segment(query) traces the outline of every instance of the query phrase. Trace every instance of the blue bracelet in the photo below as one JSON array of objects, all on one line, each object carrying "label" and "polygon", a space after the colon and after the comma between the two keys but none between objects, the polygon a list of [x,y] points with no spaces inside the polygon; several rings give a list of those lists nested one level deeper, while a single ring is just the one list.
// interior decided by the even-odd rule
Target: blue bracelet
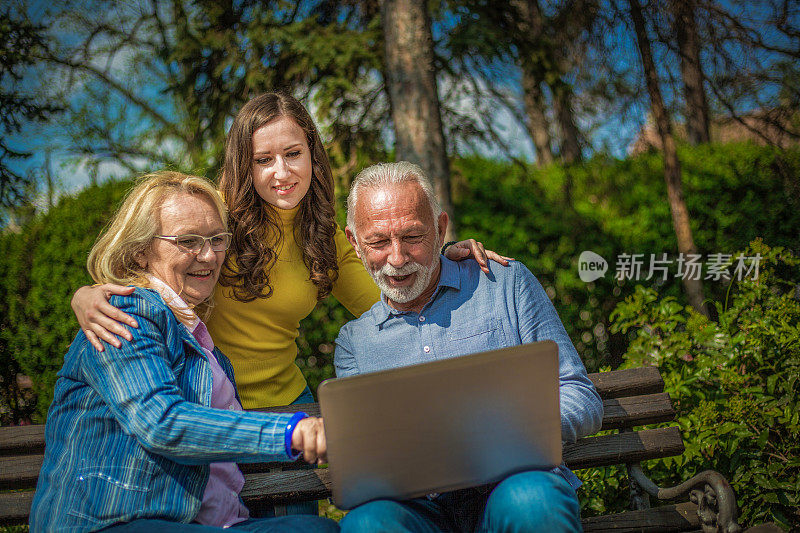
[{"label": "blue bracelet", "polygon": [[306,412],[296,412],[290,419],[287,424],[285,432],[284,441],[286,455],[293,459],[299,458],[302,452],[292,453],[292,434],[299,421],[309,416]]}]

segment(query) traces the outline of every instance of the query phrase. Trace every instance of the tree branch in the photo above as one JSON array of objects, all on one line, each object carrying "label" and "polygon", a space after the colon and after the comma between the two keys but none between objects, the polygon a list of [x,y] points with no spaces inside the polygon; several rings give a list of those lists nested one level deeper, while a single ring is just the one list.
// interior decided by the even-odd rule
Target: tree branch
[{"label": "tree branch", "polygon": [[87,63],[80,63],[57,57],[49,53],[37,58],[37,59],[65,66],[75,71],[82,70],[90,73],[118,92],[127,99],[138,106],[154,119],[166,128],[168,132],[188,143],[189,139],[180,131],[164,116],[143,100],[124,87],[117,81],[111,78],[108,74],[97,68]]}]

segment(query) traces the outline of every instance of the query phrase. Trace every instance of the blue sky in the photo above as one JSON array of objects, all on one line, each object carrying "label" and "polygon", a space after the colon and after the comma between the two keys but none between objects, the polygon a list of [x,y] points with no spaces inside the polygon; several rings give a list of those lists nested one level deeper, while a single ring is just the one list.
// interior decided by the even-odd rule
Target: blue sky
[{"label": "blue sky", "polygon": [[[56,121],[40,124],[27,124],[21,133],[7,136],[7,141],[13,148],[33,152],[33,157],[14,165],[19,173],[42,167],[47,150],[51,152],[52,171],[61,178],[60,188],[67,193],[85,186],[91,180],[88,170],[72,150],[65,130],[76,126],[66,116]],[[647,117],[647,98],[641,98],[625,109],[594,107],[592,115],[580,119],[579,126],[591,132],[592,145],[586,149],[587,156],[596,150],[605,151],[616,157],[624,157],[627,149]],[[474,109],[468,99],[456,98],[445,103],[466,112],[480,113],[480,118],[497,126],[498,131],[507,141],[515,156],[533,160],[532,144],[521,124],[502,108],[489,104],[484,111]],[[631,30],[619,24],[615,30],[606,36],[608,47],[614,51],[614,70],[630,70],[634,73],[631,81],[640,82],[638,53]],[[486,82],[515,93],[521,93],[519,74],[514,68],[506,65],[502,68],[492,69]],[[163,88],[155,83],[135,88],[139,93],[167,116],[174,113],[168,102],[159,104],[159,97]],[[677,76],[677,64],[662,47],[655,47],[656,58],[662,73]],[[113,162],[99,165],[98,180],[130,175],[130,171]],[[52,3],[38,0],[29,5],[28,13],[32,20],[37,21],[48,18],[48,10],[56,9]],[[25,84],[31,87],[46,78],[52,85],[51,72],[39,68],[30,70]],[[736,11],[743,20],[763,16],[756,7],[749,11],[741,7],[741,2],[726,2],[726,7]],[[133,118],[129,121],[125,115],[119,117],[132,136],[139,133],[147,126]],[[72,105],[88,104],[90,108],[98,103],[87,100],[87,94],[75,89],[69,96]],[[439,39],[453,21],[446,18],[433,26],[434,36]],[[64,42],[74,41],[75,37],[65,30],[52,27],[48,29]],[[445,94],[448,88],[459,81],[443,76],[440,80],[440,93]],[[502,153],[493,147],[477,147],[484,156],[503,157]],[[120,64],[117,73],[122,81],[126,79],[125,66]],[[668,102],[673,96],[668,86],[661,84]],[[122,9],[135,9],[136,2],[124,4]],[[119,10],[116,14],[124,19],[125,13]],[[392,140],[391,132],[387,132],[386,138]],[[459,151],[467,150],[466,146],[460,145]]]}]

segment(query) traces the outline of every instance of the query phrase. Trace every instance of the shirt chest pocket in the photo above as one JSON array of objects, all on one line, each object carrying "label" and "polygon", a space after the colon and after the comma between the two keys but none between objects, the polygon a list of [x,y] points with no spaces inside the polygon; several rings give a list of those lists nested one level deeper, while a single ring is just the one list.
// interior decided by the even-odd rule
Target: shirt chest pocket
[{"label": "shirt chest pocket", "polygon": [[446,349],[456,355],[464,355],[472,353],[497,349],[506,346],[504,333],[501,321],[496,318],[483,318],[479,320],[451,324],[447,331],[447,338],[449,345]]}]

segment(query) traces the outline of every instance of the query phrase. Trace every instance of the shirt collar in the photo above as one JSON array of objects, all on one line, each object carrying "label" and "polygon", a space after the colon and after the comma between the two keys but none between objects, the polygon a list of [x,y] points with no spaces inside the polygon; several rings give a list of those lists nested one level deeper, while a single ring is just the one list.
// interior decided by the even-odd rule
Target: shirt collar
[{"label": "shirt collar", "polygon": [[[431,298],[431,301],[437,297],[442,288],[452,288],[456,290],[460,290],[460,278],[458,274],[459,265],[440,254],[441,265],[441,269],[438,283],[436,289]],[[375,326],[380,326],[393,315],[398,315],[406,313],[396,309],[388,304],[385,294],[381,293],[380,305],[374,310]]]},{"label": "shirt collar", "polygon": [[158,278],[148,273],[147,276],[150,282],[150,288],[156,291],[163,299],[166,303],[175,309],[180,312],[185,313],[191,317],[189,323],[185,325],[192,334],[200,322],[199,318],[195,313],[170,286]]}]

